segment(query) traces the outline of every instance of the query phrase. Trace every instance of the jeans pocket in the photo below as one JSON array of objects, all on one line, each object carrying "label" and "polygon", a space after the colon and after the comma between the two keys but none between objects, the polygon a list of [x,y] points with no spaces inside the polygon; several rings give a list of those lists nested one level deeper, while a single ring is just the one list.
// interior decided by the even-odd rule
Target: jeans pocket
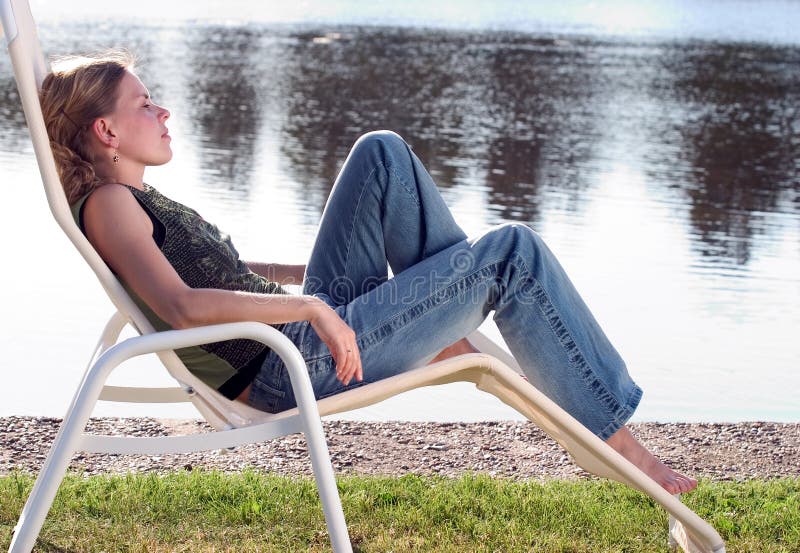
[{"label": "jeans pocket", "polygon": [[286,392],[283,389],[282,383],[286,375],[286,370],[282,363],[271,371],[266,372],[262,370],[253,381],[250,393],[248,399],[248,403],[253,407],[259,410],[271,413],[276,413],[283,410],[281,404],[286,396]]}]

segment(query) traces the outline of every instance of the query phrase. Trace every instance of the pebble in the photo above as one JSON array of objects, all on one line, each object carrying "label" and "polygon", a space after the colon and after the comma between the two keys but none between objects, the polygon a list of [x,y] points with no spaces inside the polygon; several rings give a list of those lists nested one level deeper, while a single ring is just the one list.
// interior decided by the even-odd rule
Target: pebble
[{"label": "pebble", "polygon": [[[571,479],[588,477],[557,444],[531,422],[441,423],[326,421],[324,427],[335,469],[340,474],[402,475],[410,474],[454,476],[480,472],[503,478],[524,479]],[[676,469],[692,475],[720,481],[791,476],[800,478],[800,423],[747,422],[743,423],[636,423],[629,427],[642,442]],[[234,472],[247,468],[285,475],[312,475],[305,440],[297,434],[258,444],[247,445],[222,453],[218,450],[182,455],[110,455],[75,453],[70,469],[85,474],[139,472],[164,472],[178,470],[212,469]],[[0,475],[15,470],[38,472],[61,423],[60,419],[37,417],[0,417]],[[211,429],[200,420],[163,420],[148,418],[98,418],[89,420],[88,432],[138,436],[157,436],[194,433]]]}]

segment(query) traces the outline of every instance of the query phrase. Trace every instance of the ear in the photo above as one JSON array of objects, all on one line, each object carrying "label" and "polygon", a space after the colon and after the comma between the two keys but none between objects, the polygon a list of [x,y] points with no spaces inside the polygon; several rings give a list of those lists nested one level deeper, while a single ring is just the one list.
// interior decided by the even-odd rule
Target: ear
[{"label": "ear", "polygon": [[110,119],[103,117],[99,117],[93,122],[90,129],[93,136],[98,139],[100,143],[108,147],[114,148],[118,147],[119,140],[112,128],[111,121]]}]

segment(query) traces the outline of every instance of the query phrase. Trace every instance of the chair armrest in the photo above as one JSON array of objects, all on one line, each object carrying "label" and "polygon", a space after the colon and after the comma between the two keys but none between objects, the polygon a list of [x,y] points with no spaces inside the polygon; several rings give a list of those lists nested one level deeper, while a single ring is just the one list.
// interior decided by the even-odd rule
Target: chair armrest
[{"label": "chair armrest", "polygon": [[118,365],[135,356],[172,350],[206,343],[243,338],[254,340],[266,345],[279,355],[286,365],[297,402],[304,419],[304,423],[313,424],[313,419],[319,416],[313,391],[304,360],[295,345],[279,331],[267,324],[256,322],[238,322],[211,325],[186,329],[164,331],[129,338],[114,345],[101,354],[93,365],[87,369],[83,381],[70,406],[88,419],[91,407],[100,395],[105,382],[110,374]]},{"label": "chair armrest", "polygon": [[207,343],[244,338],[260,342],[272,349],[286,364],[293,386],[303,381],[309,382],[304,360],[295,345],[279,331],[267,324],[256,322],[238,322],[210,325],[185,329],[163,331],[129,338],[110,347],[98,359],[94,366],[111,364],[115,366],[129,358],[150,353],[173,350]]}]

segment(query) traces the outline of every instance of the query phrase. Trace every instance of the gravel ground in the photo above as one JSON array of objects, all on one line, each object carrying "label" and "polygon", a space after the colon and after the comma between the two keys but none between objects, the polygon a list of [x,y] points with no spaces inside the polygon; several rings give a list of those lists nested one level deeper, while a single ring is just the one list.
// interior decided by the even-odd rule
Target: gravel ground
[{"label": "gravel ground", "polygon": [[[534,425],[524,422],[446,423],[369,422],[331,421],[324,424],[336,473],[391,475],[412,473],[456,476],[465,472],[480,472],[509,478],[567,479],[587,476],[558,445]],[[644,444],[673,467],[695,476],[723,480],[800,476],[800,424],[752,422],[730,424],[638,423],[630,427]],[[75,454],[70,469],[88,474],[152,471],[199,468],[238,471],[248,467],[285,475],[309,475],[311,471],[303,436],[295,435],[261,444],[243,446],[231,451],[162,456]],[[25,417],[0,417],[0,475],[14,470],[39,471],[60,423],[60,419]],[[190,420],[126,419],[103,418],[90,420],[89,432],[119,435],[150,436],[193,433],[208,428],[203,422]]]}]

